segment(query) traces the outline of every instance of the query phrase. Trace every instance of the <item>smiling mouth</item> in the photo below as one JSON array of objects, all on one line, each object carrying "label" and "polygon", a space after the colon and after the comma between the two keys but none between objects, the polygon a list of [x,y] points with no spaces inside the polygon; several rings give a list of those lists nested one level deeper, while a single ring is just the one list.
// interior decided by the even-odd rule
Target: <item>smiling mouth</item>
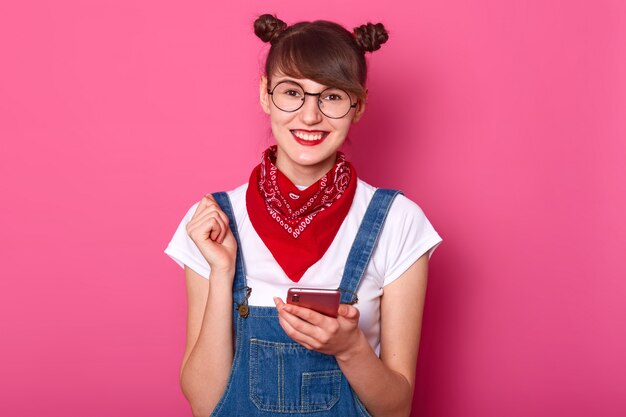
[{"label": "smiling mouth", "polygon": [[290,130],[295,139],[300,143],[304,145],[309,145],[307,146],[315,145],[320,143],[327,137],[329,132],[321,131],[310,131],[294,130]]}]

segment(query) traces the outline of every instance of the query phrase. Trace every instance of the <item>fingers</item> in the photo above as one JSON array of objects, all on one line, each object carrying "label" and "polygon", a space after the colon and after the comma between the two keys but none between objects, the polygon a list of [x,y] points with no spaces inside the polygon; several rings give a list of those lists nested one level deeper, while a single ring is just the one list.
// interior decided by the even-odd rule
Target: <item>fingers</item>
[{"label": "fingers", "polygon": [[286,334],[306,348],[310,350],[315,350],[312,344],[316,344],[314,339],[310,338],[309,336],[303,335],[291,326],[292,325],[279,314],[278,320]]},{"label": "fingers", "polygon": [[208,239],[221,244],[230,231],[228,217],[221,209],[212,195],[208,194],[200,200],[192,217],[187,226],[187,231],[190,237]]},{"label": "fingers", "polygon": [[358,321],[360,314],[359,310],[351,305],[347,304],[341,304],[338,311],[338,315],[351,321]]},{"label": "fingers", "polygon": [[216,241],[217,243],[221,243],[226,235],[228,226],[222,221],[221,217],[214,212],[208,212],[201,215],[190,221],[186,226],[188,234],[196,243],[207,240]]},{"label": "fingers", "polygon": [[225,236],[228,230],[228,223],[224,221],[217,211],[212,210],[207,212],[206,212],[197,219],[198,224],[204,226],[204,232],[208,234],[210,239],[218,243],[222,243]]},{"label": "fingers", "polygon": [[273,299],[278,310],[280,310],[282,307],[286,305],[281,298],[277,297],[273,297]]},{"label": "fingers", "polygon": [[322,325],[325,321],[329,319],[328,317],[322,314],[310,309],[291,304],[285,304],[280,297],[274,297],[274,301],[278,310],[280,311],[282,310],[286,311],[291,314],[298,317],[303,320],[314,325],[318,326]]},{"label": "fingers", "polygon": [[198,213],[203,211],[206,207],[211,207],[209,206],[215,205],[219,206],[214,198],[211,194],[206,194],[199,202],[197,207],[192,218],[196,216]]},{"label": "fingers", "polygon": [[297,341],[308,349],[312,349],[316,341],[311,337],[301,332],[306,329],[310,331],[311,327],[307,328],[303,323],[309,326],[312,326],[288,312],[289,307],[293,307],[284,303],[280,297],[272,297],[279,313],[278,319],[285,332],[293,339]]},{"label": "fingers", "polygon": [[228,226],[229,226],[229,219],[227,215],[222,211],[220,206],[211,194],[207,194],[203,199],[206,207],[207,212],[214,215],[217,214],[222,222],[219,223],[221,227],[219,236],[217,239],[218,243],[222,243],[225,237],[230,230]]},{"label": "fingers", "polygon": [[222,211],[219,205],[211,194],[206,194],[200,201],[197,206],[192,218],[193,219],[200,216],[206,212],[217,212],[220,217],[224,223],[228,224],[229,222],[228,216]]},{"label": "fingers", "polygon": [[279,311],[279,313],[293,328],[302,333],[310,335],[317,335],[319,332],[319,326],[312,324],[305,319],[300,316],[295,315],[288,304]]},{"label": "fingers", "polygon": [[335,337],[340,329],[339,322],[335,319],[331,318],[309,309],[284,303],[280,298],[276,297],[274,299],[279,315],[279,322],[289,337],[309,349],[321,351],[328,347],[329,342]]},{"label": "fingers", "polygon": [[279,322],[288,336],[308,349],[312,350],[319,349],[321,346],[317,339],[308,334],[311,330],[311,325],[281,309],[278,317]]}]

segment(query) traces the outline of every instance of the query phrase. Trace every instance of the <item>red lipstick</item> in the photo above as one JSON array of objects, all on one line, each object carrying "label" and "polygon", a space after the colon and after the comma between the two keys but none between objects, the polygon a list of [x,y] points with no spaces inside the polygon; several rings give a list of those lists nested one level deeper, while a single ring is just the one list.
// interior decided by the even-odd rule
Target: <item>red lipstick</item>
[{"label": "red lipstick", "polygon": [[[328,135],[329,132],[317,130],[291,130],[292,135],[296,141],[300,144],[304,146],[315,146],[321,144],[325,139]],[[315,137],[321,135],[320,139],[306,139],[298,137],[295,132],[297,132],[306,135]]]}]

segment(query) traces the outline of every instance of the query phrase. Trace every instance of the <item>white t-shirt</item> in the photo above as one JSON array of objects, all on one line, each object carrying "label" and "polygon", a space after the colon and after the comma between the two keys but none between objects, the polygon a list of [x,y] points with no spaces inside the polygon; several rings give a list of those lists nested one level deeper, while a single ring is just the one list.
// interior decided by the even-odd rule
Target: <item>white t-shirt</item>
[{"label": "white t-shirt", "polygon": [[[252,288],[248,304],[260,306],[274,306],[273,297],[277,296],[285,300],[289,287],[338,288],[341,281],[345,263],[363,217],[376,188],[359,179],[352,205],[337,234],[325,254],[307,270],[297,283],[290,280],[275,260],[253,227],[247,213],[245,197],[248,183],[228,192],[239,233],[246,272],[247,285]],[[355,306],[360,312],[359,326],[364,333],[375,352],[379,355],[380,329],[380,299],[385,286],[397,279],[420,257],[428,251],[429,258],[442,240],[418,205],[402,195],[398,195],[392,204],[373,254],[357,292],[358,302]],[[208,280],[210,271],[209,265],[186,231],[186,227],[200,202],[191,205],[164,252],[182,267],[186,265]]]}]

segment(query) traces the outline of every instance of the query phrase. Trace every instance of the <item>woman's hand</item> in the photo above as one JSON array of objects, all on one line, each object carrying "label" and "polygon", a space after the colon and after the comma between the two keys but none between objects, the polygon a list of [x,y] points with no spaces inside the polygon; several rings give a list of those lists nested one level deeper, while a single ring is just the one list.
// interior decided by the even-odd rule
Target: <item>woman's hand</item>
[{"label": "woman's hand", "polygon": [[192,218],[186,226],[187,233],[194,242],[208,263],[211,269],[215,271],[231,272],[235,271],[237,244],[233,234],[229,226],[228,216],[223,212],[215,200],[209,193],[200,201],[196,210]]},{"label": "woman's hand", "polygon": [[358,328],[359,310],[349,304],[340,304],[337,318],[329,317],[308,308],[284,303],[280,298],[275,296],[274,300],[279,313],[279,321],[288,336],[308,349],[336,356],[345,356],[350,354],[350,350],[358,345],[359,338],[362,337],[362,331]]}]

